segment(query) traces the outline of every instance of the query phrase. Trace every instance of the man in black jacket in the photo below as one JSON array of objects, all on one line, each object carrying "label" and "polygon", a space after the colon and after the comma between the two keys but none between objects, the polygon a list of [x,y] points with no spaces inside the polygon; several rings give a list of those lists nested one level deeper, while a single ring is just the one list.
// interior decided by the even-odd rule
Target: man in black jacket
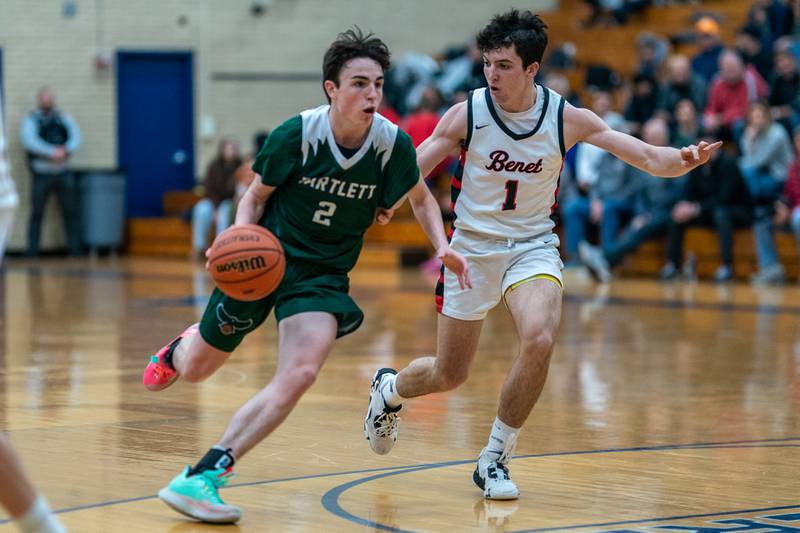
[{"label": "man in black jacket", "polygon": [[748,189],[740,173],[735,159],[721,151],[713,154],[709,164],[697,168],[689,174],[684,196],[672,209],[672,219],[668,229],[667,256],[668,261],[662,272],[662,278],[669,279],[677,276],[682,262],[684,233],[687,226],[696,225],[715,228],[718,237],[721,263],[713,278],[720,283],[733,278],[733,239],[735,227],[748,227],[752,222],[752,200]]}]

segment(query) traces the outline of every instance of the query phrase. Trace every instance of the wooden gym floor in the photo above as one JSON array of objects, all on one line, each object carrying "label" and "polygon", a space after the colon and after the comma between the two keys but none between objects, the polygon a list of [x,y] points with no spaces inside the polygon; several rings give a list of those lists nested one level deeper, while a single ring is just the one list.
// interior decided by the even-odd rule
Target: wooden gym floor
[{"label": "wooden gym floor", "polygon": [[[410,401],[403,411],[399,443],[389,456],[374,456],[363,439],[361,427],[372,373],[378,366],[400,366],[435,347],[435,321],[430,283],[414,270],[359,267],[353,276],[353,293],[367,315],[362,329],[340,341],[316,384],[281,428],[238,464],[239,477],[221,495],[245,510],[238,526],[208,526],[187,521],[153,496],[185,463],[193,463],[217,440],[234,410],[267,382],[274,370],[276,337],[274,320],[249,337],[225,367],[203,385],[180,383],[161,394],[146,393],[139,381],[147,356],[200,316],[210,284],[201,266],[186,261],[114,260],[8,261],[2,281],[0,344],[0,423],[22,455],[28,470],[72,532],[445,531],[601,531],[634,532],[720,530],[799,531],[798,467],[800,460],[800,289],[796,286],[757,290],[745,285],[670,284],[624,279],[602,289],[572,271],[568,274],[562,325],[545,392],[521,436],[511,471],[523,494],[517,502],[485,502],[470,476],[494,416],[498,392],[516,347],[515,333],[504,309],[498,308],[486,320],[479,354],[468,382],[454,393]],[[14,530],[2,514],[0,531]]]}]

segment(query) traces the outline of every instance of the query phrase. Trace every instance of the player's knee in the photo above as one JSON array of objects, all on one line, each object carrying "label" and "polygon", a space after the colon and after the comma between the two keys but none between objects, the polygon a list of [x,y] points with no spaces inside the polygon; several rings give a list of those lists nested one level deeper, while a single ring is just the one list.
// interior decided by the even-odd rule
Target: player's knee
[{"label": "player's knee", "polygon": [[281,377],[282,387],[284,391],[284,397],[291,402],[296,402],[313,384],[316,380],[319,370],[315,365],[301,365],[286,371]]},{"label": "player's knee", "polygon": [[534,359],[548,359],[555,341],[553,333],[545,331],[541,331],[523,339],[521,343],[521,353],[523,357]]}]

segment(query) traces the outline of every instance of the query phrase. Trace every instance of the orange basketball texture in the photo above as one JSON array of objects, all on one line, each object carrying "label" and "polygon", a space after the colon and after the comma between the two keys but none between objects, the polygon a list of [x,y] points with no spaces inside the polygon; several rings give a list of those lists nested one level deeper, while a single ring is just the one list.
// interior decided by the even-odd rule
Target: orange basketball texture
[{"label": "orange basketball texture", "polygon": [[278,239],[268,230],[258,225],[250,224],[232,226],[216,237],[212,245],[208,260],[208,270],[218,288],[227,295],[237,300],[250,301],[261,299],[273,292],[281,282],[285,269],[284,251]]}]

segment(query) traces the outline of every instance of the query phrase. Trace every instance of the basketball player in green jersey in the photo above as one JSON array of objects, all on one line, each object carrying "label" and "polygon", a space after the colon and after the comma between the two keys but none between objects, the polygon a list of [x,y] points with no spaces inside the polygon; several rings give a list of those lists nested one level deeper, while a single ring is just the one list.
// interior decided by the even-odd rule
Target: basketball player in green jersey
[{"label": "basketball player in green jersey", "polygon": [[279,333],[278,366],[273,380],[235,413],[222,437],[193,468],[187,467],[158,496],[175,510],[201,521],[225,523],[238,521],[242,510],[221,501],[217,489],[231,477],[233,464],[267,436],[285,419],[304,392],[313,384],[336,339],[357,330],[364,316],[349,294],[348,272],[353,268],[361,250],[364,233],[378,214],[388,212],[408,195],[416,215],[443,262],[465,285],[469,285],[466,260],[450,249],[445,236],[439,207],[420,177],[415,151],[409,137],[376,112],[382,99],[384,71],[389,65],[389,51],[383,42],[370,35],[364,36],[357,28],[341,34],[324,55],[323,86],[330,104],[302,112],[274,130],[252,165],[257,176],[237,207],[236,224],[261,223],[281,240],[287,260],[285,277],[276,291],[261,301],[240,302],[214,290],[200,324],[194,325],[152,357],[142,380],[149,390],[162,390],[180,377],[189,382],[202,381],[219,368],[245,336],[260,325],[274,307]]}]

